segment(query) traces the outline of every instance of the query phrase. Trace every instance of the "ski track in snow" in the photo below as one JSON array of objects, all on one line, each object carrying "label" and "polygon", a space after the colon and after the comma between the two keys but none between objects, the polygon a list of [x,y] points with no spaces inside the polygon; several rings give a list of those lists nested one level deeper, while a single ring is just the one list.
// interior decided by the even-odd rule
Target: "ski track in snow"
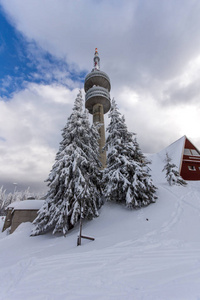
[{"label": "ski track in snow", "polygon": [[[81,247],[75,247],[77,231],[72,231],[66,239],[62,238],[40,237],[30,238],[28,235],[30,231],[30,225],[23,224],[23,228],[12,235],[3,237],[0,241],[0,248],[2,252],[0,264],[0,299],[5,300],[44,300],[68,299],[73,300],[99,299],[112,300],[124,299],[131,300],[200,300],[200,238],[198,232],[200,225],[200,190],[191,186],[174,188],[163,184],[159,186],[157,203],[138,211],[128,212],[118,207],[106,205],[99,218],[85,224],[84,231],[88,231],[97,238],[94,242],[84,241]],[[150,221],[145,221],[147,216]],[[21,238],[21,246],[19,242]]]},{"label": "ski track in snow", "polygon": [[[133,247],[128,248],[124,246],[122,248],[119,245],[114,248],[110,248],[103,251],[93,251],[93,253],[66,254],[44,259],[27,260],[14,266],[11,271],[3,281],[6,291],[0,290],[4,295],[4,299],[59,299],[59,297],[66,299],[106,299],[122,299],[123,295],[127,299],[144,299],[134,297],[134,293],[146,297],[151,293],[155,294],[157,290],[169,285],[174,281],[185,280],[190,282],[191,278],[199,278],[200,274],[200,268],[196,268],[196,263],[200,264],[199,259],[199,249],[195,251],[165,250],[161,249],[156,251],[147,249],[136,254],[137,248]],[[42,290],[35,291],[36,286],[43,286]],[[145,299],[159,299],[156,295]],[[52,294],[45,298],[48,294],[49,288]],[[6,285],[10,280],[13,284]],[[185,274],[187,268],[190,270]],[[58,274],[62,275],[56,279]],[[52,284],[54,288],[52,292]]]},{"label": "ski track in snow", "polygon": [[[175,226],[180,219],[183,212],[183,210],[182,199],[181,199],[177,197],[176,200],[174,210],[171,215],[170,219],[166,223],[162,225],[160,232],[161,233],[163,233],[171,230],[173,226]],[[168,188],[168,192],[170,192],[173,196],[173,194]]]}]

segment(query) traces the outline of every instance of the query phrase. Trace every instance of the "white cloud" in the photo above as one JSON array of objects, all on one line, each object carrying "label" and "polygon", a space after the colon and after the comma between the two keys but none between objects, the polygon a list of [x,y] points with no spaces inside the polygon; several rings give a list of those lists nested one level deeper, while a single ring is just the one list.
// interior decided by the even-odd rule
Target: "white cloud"
[{"label": "white cloud", "polygon": [[[39,0],[0,0],[10,19],[19,31],[31,41],[34,40],[39,46],[60,58],[64,58],[69,65],[70,70],[92,69],[92,63],[94,48],[98,46],[101,59],[101,69],[110,76],[112,88],[110,97],[115,97],[121,111],[125,116],[130,130],[137,133],[139,143],[145,152],[152,152],[160,150],[185,134],[200,148],[200,137],[196,128],[200,128],[199,113],[199,86],[200,76],[199,69],[200,41],[199,37],[200,25],[199,11],[200,7],[200,1],[181,1],[133,0],[121,1],[117,0],[87,1],[71,0],[67,1]],[[56,77],[62,84],[66,84],[75,90],[71,91],[60,86],[28,85],[27,89],[14,95],[12,100],[7,103],[2,102],[0,113],[3,117],[0,121],[0,144],[4,152],[11,145],[12,149],[20,145],[23,151],[27,142],[30,147],[23,156],[31,152],[34,161],[43,161],[46,152],[55,153],[60,137],[59,133],[70,113],[71,105],[77,93],[76,87],[77,83],[56,67],[49,70],[44,76]],[[45,170],[49,169],[51,163],[47,162],[48,166]],[[36,166],[35,175],[40,168]],[[40,52],[33,54],[40,57]],[[35,47],[29,53],[36,51]],[[44,64],[41,56],[40,63]],[[29,161],[25,166],[31,165]],[[41,148],[41,159],[39,154]],[[9,148],[9,153],[13,153]],[[38,73],[33,74],[37,77]],[[3,126],[7,128],[2,130]]]},{"label": "white cloud", "polygon": [[[5,182],[18,182],[18,186],[22,185],[33,186],[34,182],[41,189],[45,187],[44,181],[47,177],[54,161],[61,139],[61,130],[64,126],[68,117],[71,113],[74,100],[78,92],[78,88],[71,91],[62,86],[48,86],[33,84],[29,84],[26,90],[16,93],[10,101],[0,101],[0,162],[1,166],[0,173],[0,185]],[[128,127],[130,131],[137,133],[137,138],[142,148],[145,152],[153,152],[158,151],[185,134],[192,138],[194,143],[199,147],[199,133],[200,121],[199,116],[200,110],[200,106],[184,106],[184,105],[173,107],[169,106],[163,107],[154,99],[146,95],[139,95],[129,89],[123,89],[116,99],[121,112],[125,116]],[[106,125],[109,121],[106,114]]]},{"label": "white cloud", "polygon": [[22,184],[34,182],[43,182],[47,177],[52,166],[61,138],[61,130],[64,126],[71,111],[72,106],[78,92],[78,88],[71,91],[62,86],[48,86],[33,84],[29,84],[26,89],[15,94],[12,99],[6,102],[2,100],[0,102],[0,154],[0,185],[4,182],[10,181],[10,183],[15,181]]},{"label": "white cloud", "polygon": [[[134,89],[123,87],[125,88],[115,90],[111,93],[118,96],[115,97],[120,111],[125,117],[129,130],[136,133],[138,140],[143,151],[149,153],[157,152],[185,134],[187,136],[193,141],[196,146],[200,149],[200,137],[199,132],[200,124],[200,120],[199,116],[200,112],[200,105],[199,101],[189,102],[177,101],[175,100],[169,103],[164,103],[162,91],[159,87],[153,93],[153,94],[143,91],[136,93]],[[161,87],[164,89],[167,87],[167,83]],[[106,124],[108,120],[106,116]]]},{"label": "white cloud", "polygon": [[85,1],[72,0],[68,1],[60,0],[60,2],[32,0],[28,1],[18,0],[1,0],[2,5],[15,25],[29,40],[33,40],[44,49],[59,57],[65,58],[72,68],[91,70],[94,48],[98,47],[102,59],[101,66],[110,76],[113,85],[128,86],[136,92],[142,88],[150,93],[158,87],[162,88],[165,83],[180,76],[191,60],[199,56],[200,50],[200,41],[199,37],[200,21],[198,12],[200,8],[200,2],[184,0],[180,2],[172,0],[166,1],[146,0],[108,1],[95,1],[91,0]]},{"label": "white cloud", "polygon": [[18,0],[0,0],[3,6],[18,29],[31,40],[33,39],[43,48],[60,57],[66,57],[68,62],[75,64],[81,68],[90,68],[91,64],[91,58],[95,47],[99,47],[100,52],[104,58],[103,66],[106,65],[110,75],[117,72],[120,77],[126,75],[126,71],[133,72],[124,78],[127,79],[136,76],[140,78],[144,73],[151,74],[159,78],[166,78],[170,76],[174,76],[181,71],[187,61],[198,54],[200,47],[199,33],[200,21],[198,11],[200,7],[200,3],[196,0],[194,3],[184,0],[180,3],[172,0],[162,2],[151,0],[147,2],[143,0],[111,1],[95,1],[91,0],[85,1],[70,1],[60,0],[59,4],[54,1],[46,1],[32,0],[28,1]]},{"label": "white cloud", "polygon": [[172,105],[173,104],[178,104],[185,103],[186,105],[191,103],[192,104],[196,103],[197,104],[199,103],[199,99],[200,89],[199,85],[200,75],[200,56],[193,58],[186,66],[181,74],[175,78],[166,83],[166,86],[164,90],[163,88],[163,100],[162,98],[163,103]]}]

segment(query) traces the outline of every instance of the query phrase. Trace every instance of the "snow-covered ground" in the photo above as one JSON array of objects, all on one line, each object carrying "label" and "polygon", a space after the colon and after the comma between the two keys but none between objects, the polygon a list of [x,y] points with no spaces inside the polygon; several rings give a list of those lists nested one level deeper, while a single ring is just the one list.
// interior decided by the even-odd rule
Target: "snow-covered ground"
[{"label": "snow-covered ground", "polygon": [[158,188],[158,198],[157,202],[143,209],[130,211],[119,205],[108,203],[101,209],[100,217],[83,225],[83,234],[95,237],[95,241],[82,240],[82,246],[76,247],[78,227],[73,229],[66,238],[49,234],[36,237],[29,237],[32,225],[24,222],[13,234],[0,233],[0,299],[4,300],[43,299],[47,300],[62,299],[88,299],[153,300],[196,300],[200,298],[200,182],[189,182],[187,187],[170,186],[166,183],[164,175],[161,171],[163,167],[162,160],[158,155],[154,155],[152,167],[154,182]]}]

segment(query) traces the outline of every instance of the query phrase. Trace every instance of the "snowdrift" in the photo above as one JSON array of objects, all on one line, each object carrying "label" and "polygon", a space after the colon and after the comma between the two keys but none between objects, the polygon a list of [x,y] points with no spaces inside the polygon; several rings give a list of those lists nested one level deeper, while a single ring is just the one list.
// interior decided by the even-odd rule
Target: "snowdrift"
[{"label": "snowdrift", "polygon": [[152,158],[152,173],[155,184],[158,188],[158,201],[143,209],[130,211],[119,205],[108,203],[101,209],[100,217],[83,224],[83,234],[95,237],[95,241],[82,240],[82,246],[76,247],[78,227],[73,228],[66,238],[49,234],[35,237],[29,237],[32,225],[28,223],[21,224],[12,235],[0,234],[0,299],[8,300],[29,299],[111,299],[159,300],[200,299],[200,182],[189,182],[187,187],[169,186],[165,180],[165,175],[161,171],[163,167],[162,159],[155,154]]}]

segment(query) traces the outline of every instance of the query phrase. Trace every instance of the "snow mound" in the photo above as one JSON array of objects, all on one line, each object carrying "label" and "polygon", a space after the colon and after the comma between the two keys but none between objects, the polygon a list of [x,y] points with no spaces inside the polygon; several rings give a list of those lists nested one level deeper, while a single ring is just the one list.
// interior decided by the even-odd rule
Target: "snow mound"
[{"label": "snow mound", "polygon": [[83,235],[93,236],[96,241],[82,240],[82,246],[76,247],[78,229],[77,225],[65,238],[58,235],[52,236],[50,233],[42,236],[30,237],[29,234],[33,225],[29,223],[23,224],[13,234],[3,237],[0,241],[1,256],[0,265],[0,299],[8,300],[16,300],[27,299],[32,300],[39,299],[101,300],[117,300],[121,299],[132,300],[196,300],[200,298],[200,182],[188,182],[187,187],[177,186],[170,187],[162,175],[162,161],[159,155],[153,155],[152,160],[152,173],[155,184],[158,188],[158,201],[143,209],[129,210],[122,206],[107,202],[100,211],[100,216],[92,221],[83,222]]}]

